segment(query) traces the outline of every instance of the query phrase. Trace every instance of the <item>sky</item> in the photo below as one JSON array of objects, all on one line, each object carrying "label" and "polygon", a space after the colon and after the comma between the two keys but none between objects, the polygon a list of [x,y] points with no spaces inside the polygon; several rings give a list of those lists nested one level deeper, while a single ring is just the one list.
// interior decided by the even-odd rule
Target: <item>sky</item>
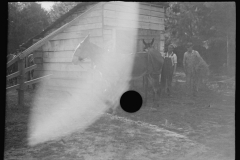
[{"label": "sky", "polygon": [[44,9],[49,11],[50,10],[52,6],[55,2],[37,2],[41,4],[41,5]]}]

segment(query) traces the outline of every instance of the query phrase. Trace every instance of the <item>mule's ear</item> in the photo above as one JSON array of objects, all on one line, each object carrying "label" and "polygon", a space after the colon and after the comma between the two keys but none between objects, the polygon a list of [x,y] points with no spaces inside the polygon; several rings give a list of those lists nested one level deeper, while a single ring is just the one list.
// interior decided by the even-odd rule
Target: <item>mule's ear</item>
[{"label": "mule's ear", "polygon": [[88,34],[86,38],[86,41],[89,41],[90,37],[90,34]]},{"label": "mule's ear", "polygon": [[143,44],[146,46],[147,45],[144,39],[143,40]]},{"label": "mule's ear", "polygon": [[154,42],[154,37],[151,42],[151,46],[152,46]]},{"label": "mule's ear", "polygon": [[83,42],[89,42],[90,34],[89,34],[84,38]]}]

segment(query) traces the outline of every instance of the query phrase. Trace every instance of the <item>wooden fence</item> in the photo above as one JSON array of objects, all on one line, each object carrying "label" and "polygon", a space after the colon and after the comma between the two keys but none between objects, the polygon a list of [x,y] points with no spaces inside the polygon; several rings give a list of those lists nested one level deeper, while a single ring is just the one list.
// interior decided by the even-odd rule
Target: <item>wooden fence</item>
[{"label": "wooden fence", "polygon": [[[7,63],[7,68],[8,68],[12,65],[17,62],[18,64],[18,71],[7,76],[7,81],[13,78],[17,77],[18,79],[18,84],[13,86],[8,87],[7,86],[6,91],[15,90],[15,88],[18,92],[18,105],[22,107],[24,106],[24,90],[26,90],[26,86],[31,85],[37,83],[46,78],[48,78],[52,75],[48,75],[41,77],[37,78],[32,80],[26,81],[25,74],[26,73],[37,68],[37,64],[35,64],[26,68],[25,67],[25,63],[24,58],[28,56],[30,53],[26,54],[24,56],[20,54],[19,54],[13,59]],[[21,59],[20,56],[20,55],[21,55]]]}]

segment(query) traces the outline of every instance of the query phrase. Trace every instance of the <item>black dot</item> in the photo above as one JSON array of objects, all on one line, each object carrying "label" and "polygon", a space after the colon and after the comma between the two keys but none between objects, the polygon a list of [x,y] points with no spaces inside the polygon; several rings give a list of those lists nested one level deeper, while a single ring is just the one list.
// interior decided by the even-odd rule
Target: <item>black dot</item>
[{"label": "black dot", "polygon": [[138,111],[141,108],[142,104],[143,101],[141,96],[138,92],[131,90],[130,91],[126,91],[121,97],[120,102],[121,108],[125,111],[129,113],[133,113]]}]

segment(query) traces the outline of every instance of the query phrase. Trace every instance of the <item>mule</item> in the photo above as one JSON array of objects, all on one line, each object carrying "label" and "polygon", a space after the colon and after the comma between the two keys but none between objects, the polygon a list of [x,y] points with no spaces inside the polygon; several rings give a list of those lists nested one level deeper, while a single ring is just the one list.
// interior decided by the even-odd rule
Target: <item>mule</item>
[{"label": "mule", "polygon": [[[148,95],[148,82],[150,85],[154,92],[154,96],[153,99],[155,100],[159,86],[159,74],[160,74],[164,59],[163,58],[160,52],[153,47],[154,39],[149,43],[147,43],[143,40],[144,45],[145,45],[144,49],[147,53],[138,54],[134,53],[128,54],[117,54],[109,53],[103,49],[94,44],[89,41],[89,34],[77,47],[74,52],[72,62],[75,64],[81,64],[81,60],[87,58],[91,59],[92,63],[93,63],[92,67],[95,69],[99,70],[100,74],[103,78],[108,76],[109,75],[104,75],[101,70],[101,67],[97,67],[100,60],[104,60],[104,54],[108,56],[113,55],[120,59],[121,58],[125,58],[125,60],[132,60],[133,64],[130,79],[133,80],[140,78],[143,78],[144,94],[145,94],[143,102],[146,104]],[[120,70],[116,70],[116,74],[118,74],[120,78],[125,76],[120,75],[125,73]],[[121,61],[119,62],[123,62],[125,61]]]}]

